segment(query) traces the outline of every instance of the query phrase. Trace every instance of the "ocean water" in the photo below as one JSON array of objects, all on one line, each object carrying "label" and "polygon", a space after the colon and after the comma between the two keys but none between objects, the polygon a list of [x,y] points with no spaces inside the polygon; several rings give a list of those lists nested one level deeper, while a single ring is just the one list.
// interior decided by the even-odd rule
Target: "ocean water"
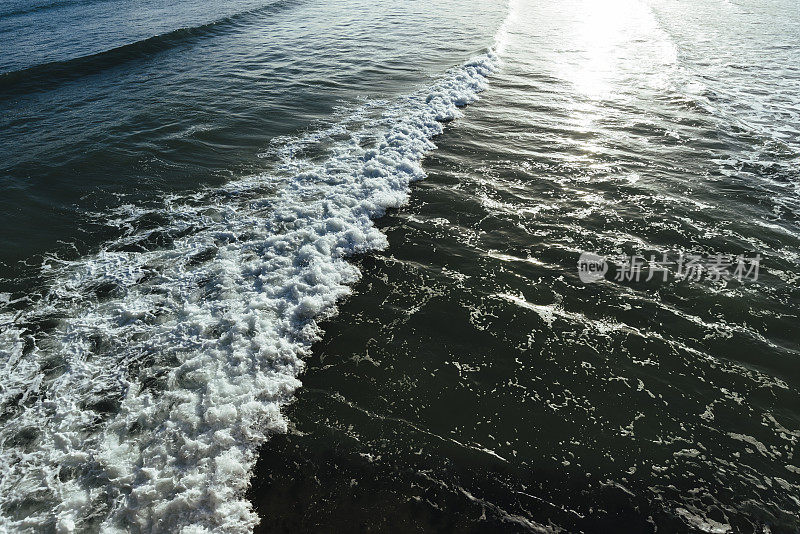
[{"label": "ocean water", "polygon": [[[792,0],[524,0],[419,2],[342,0],[196,2],[67,0],[0,4],[0,530],[12,532],[796,532],[800,527],[800,320],[800,6]],[[683,276],[671,264],[665,277],[617,278],[626,255],[760,258],[758,277]],[[584,252],[609,258],[607,276],[587,283],[577,265]]]}]

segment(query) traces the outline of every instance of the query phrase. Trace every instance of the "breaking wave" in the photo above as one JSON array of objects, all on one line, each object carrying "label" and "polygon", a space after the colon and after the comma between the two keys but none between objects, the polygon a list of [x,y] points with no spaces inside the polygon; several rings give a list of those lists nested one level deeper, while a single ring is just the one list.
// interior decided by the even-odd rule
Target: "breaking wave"
[{"label": "breaking wave", "polygon": [[318,321],[331,315],[360,273],[346,257],[383,248],[388,242],[371,220],[407,202],[410,183],[425,177],[420,160],[435,147],[431,139],[486,87],[487,77],[497,68],[504,34],[502,28],[493,49],[445,75],[430,87],[376,110],[363,108],[331,130],[284,143],[279,152],[282,168],[273,173],[235,181],[220,189],[167,199],[159,210],[126,205],[110,216],[126,232],[94,255],[75,261],[49,260],[42,268],[49,290],[34,302],[16,302],[7,295],[0,301],[0,355],[4,367],[0,387],[0,528],[22,531],[39,529],[124,531],[249,532],[259,520],[244,497],[258,446],[273,432],[285,432],[287,423],[280,411],[298,386],[304,357],[320,334]]}]

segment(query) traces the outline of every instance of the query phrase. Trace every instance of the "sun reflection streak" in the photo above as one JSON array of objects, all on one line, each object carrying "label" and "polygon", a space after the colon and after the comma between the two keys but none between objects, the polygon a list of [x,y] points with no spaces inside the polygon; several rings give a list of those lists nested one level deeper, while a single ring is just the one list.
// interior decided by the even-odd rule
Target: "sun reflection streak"
[{"label": "sun reflection streak", "polygon": [[659,26],[649,8],[639,0],[582,1],[571,34],[565,36],[565,51],[571,52],[570,59],[563,63],[561,74],[581,94],[593,100],[601,100],[625,91],[625,67],[634,61],[639,72],[651,72],[653,85],[662,85],[664,80],[663,67],[674,63],[676,59],[675,46]]}]

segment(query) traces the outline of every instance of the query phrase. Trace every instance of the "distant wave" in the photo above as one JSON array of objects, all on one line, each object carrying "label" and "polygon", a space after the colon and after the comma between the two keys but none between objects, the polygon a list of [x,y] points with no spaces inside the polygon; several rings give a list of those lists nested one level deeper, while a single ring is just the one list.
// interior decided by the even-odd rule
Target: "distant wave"
[{"label": "distant wave", "polygon": [[50,10],[77,4],[88,5],[110,1],[108,0],[54,0],[54,1],[38,5],[30,6],[6,12],[0,12],[0,20],[7,18]]},{"label": "distant wave", "polygon": [[295,5],[300,0],[279,0],[268,5],[232,15],[198,26],[178,29],[94,54],[61,61],[50,62],[15,71],[0,74],[0,99],[7,99],[51,88],[60,84],[112,68],[130,61],[149,57],[159,52],[184,44],[208,37],[225,33],[236,27],[264,14],[277,12]]}]

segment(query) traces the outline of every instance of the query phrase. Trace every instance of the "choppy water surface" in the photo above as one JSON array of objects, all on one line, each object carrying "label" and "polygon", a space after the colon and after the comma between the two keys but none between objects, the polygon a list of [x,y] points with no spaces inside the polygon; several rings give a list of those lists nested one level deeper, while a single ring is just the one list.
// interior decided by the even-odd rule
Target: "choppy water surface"
[{"label": "choppy water surface", "polygon": [[[5,4],[0,12],[0,213],[1,217],[0,377],[0,527],[13,531],[552,531],[619,531],[794,532],[800,529],[799,381],[800,174],[800,8],[792,2],[623,0],[397,3],[295,2],[176,3],[99,1]],[[576,262],[586,250],[606,256],[673,253],[762,256],[758,281],[669,280],[580,282]]]},{"label": "choppy water surface", "polygon": [[[315,350],[289,416],[296,431],[274,439],[261,458],[252,493],[259,508],[285,531],[347,526],[354,516],[366,528],[408,531],[620,531],[793,532],[800,528],[798,359],[798,129],[797,8],[788,4],[633,2],[518,2],[503,66],[481,98],[437,140],[438,149],[423,162],[429,179],[413,187],[409,206],[378,221],[391,246],[382,253],[357,260],[365,275]],[[669,281],[580,283],[575,265],[582,250],[608,255],[677,252],[763,255],[758,283]]]}]

